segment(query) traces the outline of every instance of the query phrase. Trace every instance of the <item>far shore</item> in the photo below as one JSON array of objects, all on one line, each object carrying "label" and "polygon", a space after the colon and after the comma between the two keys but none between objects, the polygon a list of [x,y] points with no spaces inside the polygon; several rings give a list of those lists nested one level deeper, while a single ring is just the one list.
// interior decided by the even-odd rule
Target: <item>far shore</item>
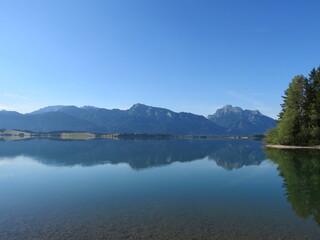
[{"label": "far shore", "polygon": [[286,149],[319,149],[320,151],[320,145],[312,146],[298,146],[284,145],[268,144],[265,146],[271,148]]},{"label": "far shore", "polygon": [[34,138],[60,139],[63,140],[82,140],[103,139],[126,140],[153,140],[176,139],[250,139],[261,140],[263,135],[251,136],[222,136],[200,135],[182,135],[160,134],[155,134],[133,133],[128,133],[106,134],[98,134],[86,132],[65,132],[61,131],[42,133],[29,132],[17,130],[4,130],[0,132],[0,140],[12,141],[15,140],[24,140]]}]

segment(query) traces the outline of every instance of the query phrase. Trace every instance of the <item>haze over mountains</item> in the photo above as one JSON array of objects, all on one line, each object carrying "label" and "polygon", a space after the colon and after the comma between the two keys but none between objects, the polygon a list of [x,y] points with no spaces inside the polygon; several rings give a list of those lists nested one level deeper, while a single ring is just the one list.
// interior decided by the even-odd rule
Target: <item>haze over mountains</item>
[{"label": "haze over mountains", "polygon": [[207,118],[203,116],[183,112],[177,113],[167,109],[148,106],[141,104],[134,104],[130,109],[126,110],[112,109],[113,110],[88,106],[81,107],[71,106],[49,106],[27,114],[21,114],[17,112],[9,111],[0,111],[0,128],[5,129],[12,129],[27,130],[37,132],[66,131],[77,131],[99,133],[139,133],[158,134],[160,133],[182,135],[245,135],[262,134],[268,129],[276,125],[275,120],[263,115],[258,111],[243,110],[238,107],[226,106]]}]

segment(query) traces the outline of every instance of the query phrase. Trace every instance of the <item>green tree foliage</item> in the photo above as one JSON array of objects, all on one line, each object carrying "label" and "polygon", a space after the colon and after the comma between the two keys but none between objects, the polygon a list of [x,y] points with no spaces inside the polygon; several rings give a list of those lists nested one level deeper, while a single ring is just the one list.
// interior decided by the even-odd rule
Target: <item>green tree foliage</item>
[{"label": "green tree foliage", "polygon": [[320,151],[316,150],[299,150],[267,149],[266,151],[268,159],[278,164],[279,175],[285,180],[283,186],[286,190],[287,201],[291,203],[292,208],[299,217],[306,219],[311,216],[317,223],[320,227]]},{"label": "green tree foliage", "polygon": [[283,98],[283,103],[281,104],[282,110],[279,115],[278,126],[268,132],[265,141],[268,143],[290,145],[311,145],[320,144],[320,67],[317,69],[313,69],[308,78],[301,75],[294,77],[288,88],[285,92]]},{"label": "green tree foliage", "polygon": [[313,69],[309,75],[309,82],[308,80],[309,88],[309,94],[308,99],[309,103],[309,107],[308,109],[310,117],[310,131],[311,139],[310,143],[313,144],[320,144],[320,67],[317,68],[319,69]]}]

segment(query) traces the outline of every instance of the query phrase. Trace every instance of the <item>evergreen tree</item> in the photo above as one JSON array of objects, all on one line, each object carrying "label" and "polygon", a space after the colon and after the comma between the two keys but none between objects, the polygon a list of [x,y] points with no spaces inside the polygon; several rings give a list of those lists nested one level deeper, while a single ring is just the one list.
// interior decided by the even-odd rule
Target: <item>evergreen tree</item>
[{"label": "evergreen tree", "polygon": [[309,121],[310,143],[311,144],[320,144],[320,67],[316,68],[318,69],[313,69],[309,75],[308,83],[309,87],[307,91],[307,96],[309,104],[308,109]]},{"label": "evergreen tree", "polygon": [[298,144],[305,140],[303,125],[304,111],[303,107],[305,103],[305,92],[306,78],[300,75],[293,78],[292,82],[290,84],[288,89],[285,93],[283,108],[284,109],[282,119],[280,119],[278,128],[278,136],[280,144]]},{"label": "evergreen tree", "polygon": [[278,127],[270,131],[267,135],[266,141],[271,143],[280,144],[290,145],[299,144],[297,145],[305,144],[308,138],[308,134],[305,130],[304,122],[306,117],[304,108],[306,103],[306,86],[308,83],[306,78],[301,75],[297,75],[299,76],[294,77],[291,82],[283,97],[284,101],[282,105],[282,111],[279,115]]},{"label": "evergreen tree", "polygon": [[282,109],[279,115],[278,126],[268,132],[265,141],[269,143],[277,144],[296,145],[316,145],[320,144],[320,66],[316,69],[314,68],[309,75],[309,78],[306,78],[301,75],[294,77],[283,97],[284,101],[281,105]]}]

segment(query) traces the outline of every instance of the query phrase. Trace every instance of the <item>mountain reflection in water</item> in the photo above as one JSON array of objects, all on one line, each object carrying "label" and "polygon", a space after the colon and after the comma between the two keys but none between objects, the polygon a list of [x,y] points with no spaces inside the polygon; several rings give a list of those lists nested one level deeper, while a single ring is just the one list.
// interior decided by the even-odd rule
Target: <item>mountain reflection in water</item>
[{"label": "mountain reflection in water", "polygon": [[0,141],[0,239],[247,239],[320,239],[319,217],[320,205],[320,151],[308,150],[294,150],[264,149],[264,142],[249,140],[186,140],[131,140],[127,141],[111,140],[63,141],[44,139],[33,139],[21,141]]},{"label": "mountain reflection in water", "polygon": [[72,141],[45,140],[43,139],[32,139],[34,140],[0,142],[0,157],[15,157],[20,155],[29,156],[46,165],[54,165],[71,166],[75,165],[90,166],[109,163],[114,164],[123,163],[127,163],[134,169],[141,169],[171,164],[173,162],[188,162],[208,157],[208,159],[213,160],[220,166],[227,170],[230,170],[249,165],[258,165],[265,159],[265,155],[261,148],[263,144],[262,142],[250,140],[144,140],[132,140],[128,141],[108,140]]}]

